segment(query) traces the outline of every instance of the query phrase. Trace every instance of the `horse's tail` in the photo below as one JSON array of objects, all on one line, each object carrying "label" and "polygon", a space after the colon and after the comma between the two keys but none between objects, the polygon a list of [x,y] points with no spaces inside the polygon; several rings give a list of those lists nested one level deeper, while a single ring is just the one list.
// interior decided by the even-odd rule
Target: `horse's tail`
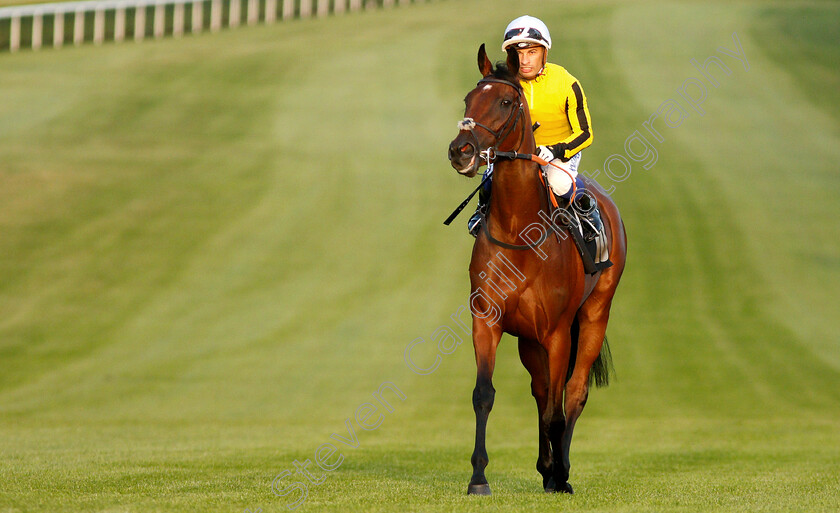
[{"label": "horse's tail", "polygon": [[[608,387],[611,374],[615,372],[610,349],[607,337],[605,335],[599,355],[593,363],[589,375],[589,387],[595,386],[599,388]],[[571,377],[575,363],[577,354],[579,333],[579,324],[576,318],[571,326],[571,339],[572,343],[571,352],[571,358],[573,359],[568,367],[567,382]]]},{"label": "horse's tail", "polygon": [[608,387],[611,374],[615,371],[607,337],[605,335],[600,353],[590,369],[589,382],[590,387],[594,384],[597,388]]}]

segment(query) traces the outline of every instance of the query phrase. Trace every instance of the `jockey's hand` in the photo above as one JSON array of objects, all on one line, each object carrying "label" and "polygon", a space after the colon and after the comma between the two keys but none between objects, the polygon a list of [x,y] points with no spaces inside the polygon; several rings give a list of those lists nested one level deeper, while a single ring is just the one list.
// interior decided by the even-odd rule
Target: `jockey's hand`
[{"label": "jockey's hand", "polygon": [[547,162],[550,162],[556,158],[555,154],[552,151],[550,147],[546,146],[538,146],[538,157]]}]

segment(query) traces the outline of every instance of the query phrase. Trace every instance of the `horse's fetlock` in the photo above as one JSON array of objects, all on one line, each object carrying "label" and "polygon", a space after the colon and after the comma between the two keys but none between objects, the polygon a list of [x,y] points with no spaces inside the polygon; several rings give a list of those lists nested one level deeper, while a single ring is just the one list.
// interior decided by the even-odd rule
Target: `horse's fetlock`
[{"label": "horse's fetlock", "polygon": [[485,451],[481,452],[474,452],[471,458],[471,462],[474,468],[484,469],[489,463],[489,457]]}]

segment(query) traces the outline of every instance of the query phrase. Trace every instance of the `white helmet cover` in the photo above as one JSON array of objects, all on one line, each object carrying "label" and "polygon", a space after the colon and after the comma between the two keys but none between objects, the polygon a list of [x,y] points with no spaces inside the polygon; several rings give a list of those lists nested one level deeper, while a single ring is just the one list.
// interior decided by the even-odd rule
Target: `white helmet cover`
[{"label": "white helmet cover", "polygon": [[512,45],[519,47],[524,47],[536,44],[544,46],[547,50],[551,48],[551,37],[548,29],[544,22],[537,18],[528,15],[524,15],[513,20],[509,24],[505,30],[502,47],[503,52]]}]

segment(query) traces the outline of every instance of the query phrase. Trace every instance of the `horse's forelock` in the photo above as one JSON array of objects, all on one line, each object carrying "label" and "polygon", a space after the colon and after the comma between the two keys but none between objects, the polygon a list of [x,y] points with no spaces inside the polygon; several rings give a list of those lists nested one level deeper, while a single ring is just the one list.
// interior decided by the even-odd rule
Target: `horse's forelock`
[{"label": "horse's forelock", "polygon": [[509,81],[517,85],[519,82],[518,78],[512,73],[505,62],[497,62],[496,66],[491,75],[495,78],[504,80]]}]

